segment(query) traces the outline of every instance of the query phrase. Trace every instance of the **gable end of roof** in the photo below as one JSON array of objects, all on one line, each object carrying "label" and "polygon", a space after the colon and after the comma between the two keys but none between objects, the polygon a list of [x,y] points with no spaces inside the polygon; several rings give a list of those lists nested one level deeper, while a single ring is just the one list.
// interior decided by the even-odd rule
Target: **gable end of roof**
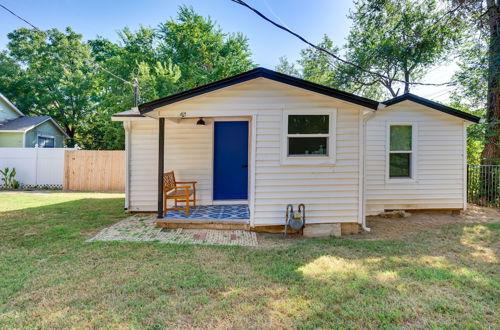
[{"label": "gable end of roof", "polygon": [[18,109],[10,100],[1,93],[0,94],[0,100],[3,100],[6,105],[7,103],[7,107],[8,106],[15,112],[21,116],[25,116],[23,112]]},{"label": "gable end of roof", "polygon": [[405,101],[411,101],[419,104],[442,112],[448,114],[476,123],[480,122],[481,118],[477,116],[455,109],[433,101],[426,99],[410,93],[408,93],[383,102],[381,102],[387,106],[389,106]]},{"label": "gable end of roof", "polygon": [[52,123],[55,128],[60,131],[65,138],[69,138],[65,131],[59,126],[51,116],[24,116],[8,121],[0,125],[0,132],[4,131],[5,132],[26,132],[48,121]]}]

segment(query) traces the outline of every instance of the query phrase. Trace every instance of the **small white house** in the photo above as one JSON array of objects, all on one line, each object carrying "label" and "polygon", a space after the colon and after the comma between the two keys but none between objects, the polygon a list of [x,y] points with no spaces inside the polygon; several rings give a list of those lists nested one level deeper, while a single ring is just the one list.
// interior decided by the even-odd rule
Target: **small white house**
[{"label": "small white house", "polygon": [[[258,68],[241,74],[143,104],[136,109],[115,114],[112,120],[123,121],[126,134],[126,208],[133,212],[158,212],[158,217],[163,218],[163,173],[173,169],[178,181],[196,181],[196,205],[243,205],[248,210],[247,219],[242,219],[250,229],[284,225],[286,205],[304,203],[306,208],[306,225],[333,224],[339,228],[358,227],[366,229],[365,216],[388,210],[442,209],[462,211],[466,206],[466,126],[480,121],[477,117],[413,95],[407,94],[382,103],[262,68]],[[203,215],[197,215],[198,221],[204,220]]]}]

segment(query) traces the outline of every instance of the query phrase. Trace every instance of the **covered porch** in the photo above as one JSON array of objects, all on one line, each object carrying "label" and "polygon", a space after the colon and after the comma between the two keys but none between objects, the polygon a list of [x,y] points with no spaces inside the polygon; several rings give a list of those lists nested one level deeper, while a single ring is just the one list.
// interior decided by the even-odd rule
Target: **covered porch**
[{"label": "covered porch", "polygon": [[165,228],[195,228],[240,229],[248,229],[250,221],[250,212],[247,204],[234,204],[232,205],[201,205],[190,207],[190,211],[187,216],[183,210],[168,211],[166,215],[156,220],[157,226]]},{"label": "covered porch", "polygon": [[[235,117],[215,116],[201,118],[196,116],[184,117],[180,114],[178,118],[158,117],[158,149],[157,196],[158,204],[156,224],[164,228],[206,228],[229,229],[249,229],[251,224],[251,175],[250,171],[252,118],[248,116]],[[189,186],[189,210],[184,209],[186,199],[174,200],[166,199],[172,186],[165,183],[165,174],[175,172],[175,180],[179,181],[179,186]],[[170,209],[177,206],[177,210]]]}]

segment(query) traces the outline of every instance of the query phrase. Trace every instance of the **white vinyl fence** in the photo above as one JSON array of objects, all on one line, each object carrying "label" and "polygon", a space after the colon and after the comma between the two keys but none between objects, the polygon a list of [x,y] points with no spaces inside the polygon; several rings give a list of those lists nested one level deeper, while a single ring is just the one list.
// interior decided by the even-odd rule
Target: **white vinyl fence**
[{"label": "white vinyl fence", "polygon": [[[64,156],[66,148],[0,148],[0,169],[9,168],[15,168],[17,173],[15,179],[19,181],[22,187],[27,187],[62,188],[64,175]],[[4,183],[0,181],[0,186]]]}]

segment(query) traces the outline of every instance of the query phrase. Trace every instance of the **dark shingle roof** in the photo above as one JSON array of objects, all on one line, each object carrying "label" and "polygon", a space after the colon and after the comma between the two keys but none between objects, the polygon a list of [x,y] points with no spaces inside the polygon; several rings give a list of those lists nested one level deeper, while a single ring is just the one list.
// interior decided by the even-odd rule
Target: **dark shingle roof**
[{"label": "dark shingle roof", "polygon": [[48,120],[52,117],[48,116],[23,116],[0,124],[0,131],[18,131],[23,132]]},{"label": "dark shingle roof", "polygon": [[204,85],[142,104],[138,106],[139,113],[128,111],[113,115],[113,117],[139,117],[159,107],[173,103],[219,89],[260,77],[262,77],[329,96],[366,107],[375,110],[379,109],[380,105],[389,106],[407,100],[412,101],[436,110],[476,123],[480,121],[479,117],[458,110],[424,98],[411,94],[404,94],[381,103],[376,101],[332,88],[263,68],[255,68],[255,69]]}]

